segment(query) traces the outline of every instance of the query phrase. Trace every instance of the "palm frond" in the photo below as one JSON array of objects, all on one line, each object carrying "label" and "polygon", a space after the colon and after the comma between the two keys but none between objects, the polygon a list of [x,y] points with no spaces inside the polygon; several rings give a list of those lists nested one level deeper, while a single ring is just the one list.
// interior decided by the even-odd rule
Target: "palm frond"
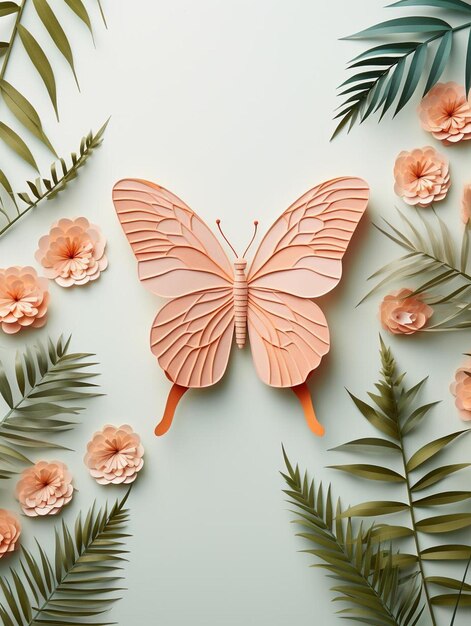
[{"label": "palm frond", "polygon": [[413,294],[420,294],[434,309],[434,322],[420,331],[429,332],[457,330],[471,326],[471,275],[469,267],[469,233],[466,227],[463,232],[461,245],[457,246],[444,221],[434,212],[431,220],[416,209],[418,224],[411,220],[398,209],[397,211],[401,221],[400,226],[395,226],[383,218],[384,226],[374,225],[382,234],[405,250],[405,254],[375,271],[367,280],[377,280],[376,284],[362,299],[360,303],[387,285],[394,282],[406,282],[414,287]]},{"label": "palm frond", "polygon": [[334,599],[349,606],[337,612],[343,617],[358,622],[380,626],[401,626],[416,625],[424,609],[420,606],[421,590],[412,579],[407,586],[402,585],[399,569],[393,562],[395,555],[391,550],[375,543],[373,539],[373,526],[365,531],[361,525],[355,530],[349,517],[345,523],[340,501],[336,503],[335,512],[330,485],[324,498],[322,483],[316,490],[313,481],[309,479],[306,473],[302,476],[298,466],[293,467],[283,448],[283,452],[287,473],[281,473],[288,487],[284,492],[297,517],[292,521],[304,529],[298,535],[315,547],[303,551],[320,558],[321,562],[318,566],[328,570],[336,583],[331,589],[336,595]]},{"label": "palm frond", "polygon": [[24,548],[19,568],[11,571],[10,581],[5,577],[0,577],[0,586],[5,601],[0,602],[0,615],[4,626],[31,626],[46,625],[65,626],[82,623],[104,626],[102,615],[120,598],[110,594],[123,590],[116,585],[122,578],[120,571],[126,553],[124,541],[129,535],[125,532],[129,514],[125,506],[129,491],[120,501],[116,501],[110,510],[106,506],[99,510],[92,506],[84,519],[80,513],[72,529],[64,523],[55,532],[55,552],[53,558],[49,557],[37,541],[37,556]]},{"label": "palm frond", "polygon": [[[405,7],[426,6],[454,11],[465,15],[465,21],[454,26],[440,17],[425,15],[400,17],[384,21],[344,39],[367,39],[376,38],[383,39],[384,43],[372,47],[354,58],[347,68],[356,72],[339,86],[339,96],[347,96],[339,107],[340,111],[334,118],[339,120],[332,139],[345,128],[349,130],[358,122],[363,122],[374,113],[380,112],[380,120],[395,104],[394,116],[410,101],[423,79],[425,82],[424,95],[438,82],[449,61],[457,32],[468,29],[471,38],[471,10],[469,4],[460,0],[403,0],[389,6],[393,7]],[[466,61],[464,70],[467,92],[471,86],[471,62]]]},{"label": "palm frond", "polygon": [[[471,527],[471,512],[454,512],[442,514],[436,508],[471,500],[471,491],[429,490],[448,479],[451,475],[468,468],[471,464],[466,462],[449,465],[437,464],[442,451],[470,433],[469,429],[462,430],[434,439],[409,454],[408,434],[417,428],[428,413],[438,403],[416,404],[416,397],[424,385],[425,379],[410,388],[404,385],[404,374],[398,374],[395,359],[382,340],[380,351],[382,365],[381,378],[375,385],[375,391],[367,393],[371,402],[366,402],[350,394],[353,401],[361,413],[379,433],[379,437],[373,439],[374,444],[362,447],[366,456],[374,449],[380,449],[385,462],[380,464],[362,465],[368,470],[352,471],[352,464],[330,466],[335,469],[370,480],[392,481],[391,475],[401,477],[393,482],[401,483],[404,497],[400,500],[369,501],[349,507],[342,513],[342,517],[380,517],[386,515],[407,515],[407,523],[393,526],[386,524],[374,528],[374,535],[377,541],[400,540],[413,537],[415,550],[413,554],[400,556],[401,560],[393,561],[400,566],[409,566],[415,563],[422,580],[428,610],[432,624],[436,624],[434,609],[436,605],[453,606],[450,596],[462,606],[469,605],[471,594],[464,589],[457,601],[456,594],[432,595],[431,586],[460,589],[460,580],[426,575],[426,562],[468,560],[471,554],[471,545],[461,544],[438,544],[430,548],[422,548],[421,535],[446,536],[448,542],[451,533]],[[392,470],[386,460],[386,454],[402,467],[400,471]],[[359,443],[355,440],[339,447],[340,451],[349,451]],[[424,516],[423,509],[429,513]],[[427,495],[422,493],[427,488]]]},{"label": "palm frond", "polygon": [[99,395],[96,391],[97,385],[91,380],[99,374],[89,369],[95,364],[90,359],[93,355],[89,353],[76,353],[70,351],[70,338],[66,341],[61,337],[54,343],[50,338],[46,345],[39,342],[34,346],[17,353],[14,366],[14,376],[9,376],[0,361],[0,393],[9,409],[0,420],[0,478],[8,478],[23,464],[31,462],[26,454],[28,449],[63,447],[51,439],[51,436],[73,428],[76,423],[74,419],[84,408],[74,403],[81,403],[86,399]]},{"label": "palm frond", "polygon": [[44,200],[51,200],[59,193],[64,190],[69,183],[77,177],[80,168],[84,166],[95,150],[101,145],[108,121],[94,134],[90,131],[81,141],[78,151],[70,154],[69,164],[63,157],[53,163],[50,168],[50,178],[38,178],[34,181],[27,181],[28,191],[17,193],[13,192],[12,186],[4,173],[0,170],[0,185],[3,189],[4,197],[0,197],[0,217],[4,224],[0,229],[0,237],[4,234],[20,219],[32,209],[36,208]]},{"label": "palm frond", "polygon": [[[47,0],[34,0],[29,4],[24,0],[18,4],[11,2],[1,4],[6,5],[6,12],[1,12],[0,17],[16,12],[16,16],[9,40],[3,48],[4,58],[0,71],[0,97],[13,115],[19,127],[24,129],[39,140],[57,157],[53,146],[44,129],[43,121],[37,109],[19,89],[11,82],[6,80],[10,59],[16,43],[20,41],[33,67],[44,84],[57,118],[59,118],[56,80],[52,65],[53,49],[57,49],[66,60],[78,85],[75,67],[74,55],[66,31],[66,25],[61,23],[58,12],[53,10]],[[9,127],[3,121],[0,125],[0,140],[30,165],[38,171],[38,167],[32,149],[25,138],[21,136],[18,129]],[[87,28],[92,32],[92,23],[89,12],[82,0],[63,0],[70,9],[69,13],[86,24]],[[50,39],[51,46],[41,46],[37,40],[43,38],[41,30],[46,32]],[[30,24],[32,19],[36,21],[35,35],[24,25],[25,16]],[[64,17],[64,21],[71,21]]]}]

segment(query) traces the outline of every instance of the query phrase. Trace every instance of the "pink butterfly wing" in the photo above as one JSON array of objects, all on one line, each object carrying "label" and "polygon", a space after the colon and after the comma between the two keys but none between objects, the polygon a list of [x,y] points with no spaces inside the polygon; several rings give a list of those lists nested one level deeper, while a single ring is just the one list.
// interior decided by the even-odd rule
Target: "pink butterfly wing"
[{"label": "pink butterfly wing", "polygon": [[192,293],[231,286],[233,281],[233,272],[231,264],[217,239],[205,223],[177,196],[160,186],[150,182],[137,179],[125,179],[118,182],[113,189],[113,200],[120,222],[138,261],[140,280],[154,293],[162,297],[172,298]]},{"label": "pink butterfly wing", "polygon": [[151,331],[151,348],[158,360],[160,365],[172,382],[185,387],[198,388],[212,385],[220,380],[226,369],[231,348],[234,329],[233,288],[220,288],[186,295],[169,302],[160,310],[155,319]]},{"label": "pink butterfly wing", "polygon": [[348,246],[354,231],[367,206],[369,191],[367,183],[361,179],[352,177],[344,177],[328,181],[317,186],[306,193],[287,209],[273,225],[262,241],[255,255],[249,273],[248,280],[251,287],[281,291],[305,298],[318,297],[328,292],[338,284],[342,271],[342,258]]},{"label": "pink butterfly wing", "polygon": [[231,264],[215,236],[202,220],[181,200],[171,192],[153,183],[136,179],[126,179],[118,182],[113,189],[113,199],[120,222],[138,261],[140,280],[157,295],[174,299],[167,303],[156,316],[151,331],[151,349],[158,359],[160,365],[172,382],[183,387],[204,387],[214,384],[222,377],[228,362],[234,325],[233,296],[233,272]]},{"label": "pink butterfly wing", "polygon": [[267,384],[279,387],[292,387],[304,383],[311,371],[317,367],[330,346],[329,331],[325,317],[319,307],[308,299],[325,294],[337,285],[341,277],[342,259],[355,229],[366,208],[368,199],[368,185],[359,178],[345,177],[328,181],[307,192],[284,212],[267,233],[254,257],[249,273],[248,329],[253,356],[258,375]]},{"label": "pink butterfly wing", "polygon": [[314,302],[286,293],[250,288],[248,306],[248,326],[251,348],[256,370],[262,381],[269,385],[277,387],[292,387],[304,383],[311,371],[318,366],[322,358],[329,350],[329,331],[324,314]]}]

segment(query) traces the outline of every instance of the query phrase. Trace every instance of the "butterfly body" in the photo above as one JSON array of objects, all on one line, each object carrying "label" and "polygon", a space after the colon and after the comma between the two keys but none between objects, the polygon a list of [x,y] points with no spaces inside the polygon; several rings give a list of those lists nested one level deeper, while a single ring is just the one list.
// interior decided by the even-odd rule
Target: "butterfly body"
[{"label": "butterfly body", "polygon": [[316,418],[306,380],[330,348],[330,334],[326,319],[321,309],[312,299],[326,294],[338,284],[342,273],[342,259],[357,225],[367,206],[369,190],[364,180],[353,177],[342,177],[325,182],[311,189],[294,202],[275,222],[262,240],[249,266],[244,254],[238,255],[218,227],[237,258],[232,264],[214,234],[199,216],[174,194],[161,186],[139,179],[123,179],[113,187],[113,199],[119,219],[138,261],[139,278],[153,293],[169,299],[155,317],[150,336],[151,349],[172,385],[162,419],[155,432],[161,436],[170,427],[177,404],[188,389],[209,387],[217,383],[225,373],[234,339],[240,349],[249,340],[257,374],[266,385],[292,389],[300,401],[310,430],[319,435],[325,431]]},{"label": "butterfly body", "polygon": [[246,272],[247,262],[245,258],[237,258],[234,263],[234,283],[233,288],[234,308],[235,337],[238,348],[243,348],[246,342],[247,330],[248,295],[248,285]]}]

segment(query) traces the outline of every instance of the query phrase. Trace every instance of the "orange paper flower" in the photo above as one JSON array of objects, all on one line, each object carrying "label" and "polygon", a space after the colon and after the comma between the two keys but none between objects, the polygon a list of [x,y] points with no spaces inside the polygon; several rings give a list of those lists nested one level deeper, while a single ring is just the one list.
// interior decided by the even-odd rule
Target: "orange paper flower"
[{"label": "orange paper flower", "polygon": [[404,151],[399,154],[396,160],[394,168],[395,186],[395,191],[407,204],[422,207],[430,206],[435,201],[439,201],[445,198],[450,186],[449,168],[447,159],[432,147],[428,146],[423,148],[415,149],[410,152]]},{"label": "orange paper flower", "polygon": [[17,517],[11,512],[4,509],[0,509],[0,559],[6,554],[15,550],[21,531],[20,523]]},{"label": "orange paper flower", "polygon": [[45,325],[49,299],[48,282],[45,278],[38,277],[37,273],[34,268],[27,266],[25,267],[11,267],[4,269],[0,269],[0,322],[2,330],[6,333],[13,334],[28,326],[38,328]]},{"label": "orange paper flower", "polygon": [[423,328],[433,313],[433,309],[421,300],[420,296],[410,296],[413,292],[409,289],[402,289],[389,295],[385,296],[380,306],[380,317],[383,328],[394,334],[412,334]]},{"label": "orange paper flower", "polygon": [[91,224],[84,216],[73,220],[69,219],[62,219],[52,226],[48,235],[41,237],[38,249],[35,256],[38,262],[43,266],[45,275],[63,287],[69,287],[75,285],[83,285],[99,278],[101,272],[107,268],[107,258],[105,254],[106,241],[98,226]]},{"label": "orange paper flower", "polygon": [[56,515],[64,506],[70,502],[73,496],[74,488],[72,482],[72,477],[66,465],[59,461],[39,461],[34,465],[24,470],[16,487],[16,496],[19,501],[23,511],[26,515],[31,517],[51,515]]},{"label": "orange paper flower", "polygon": [[454,82],[436,84],[422,100],[419,106],[419,115],[422,127],[437,139],[448,145],[464,140],[471,139],[471,108],[467,100],[464,87]]},{"label": "orange paper flower", "polygon": [[463,421],[471,421],[471,360],[467,360],[469,361],[462,367],[457,370],[455,374],[455,379],[450,388],[451,393],[455,396],[455,404]]},{"label": "orange paper flower", "polygon": [[132,483],[136,478],[144,463],[143,458],[144,450],[139,437],[130,426],[124,425],[117,427],[110,425],[105,425],[102,431],[96,432],[87,446],[87,452],[84,458],[84,462],[97,482],[101,484],[112,484]]},{"label": "orange paper flower", "polygon": [[471,216],[471,184],[466,184],[463,189],[461,204],[461,218],[464,224],[468,224],[469,220]]}]

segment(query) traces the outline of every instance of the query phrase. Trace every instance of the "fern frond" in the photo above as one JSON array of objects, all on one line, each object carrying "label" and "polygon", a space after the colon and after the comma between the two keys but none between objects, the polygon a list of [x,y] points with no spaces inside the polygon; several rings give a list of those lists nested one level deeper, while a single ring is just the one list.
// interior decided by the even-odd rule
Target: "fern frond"
[{"label": "fern frond", "polygon": [[372,533],[373,527],[364,531],[361,525],[356,531],[349,517],[345,523],[340,501],[336,504],[335,513],[330,486],[324,498],[322,483],[316,490],[313,481],[309,479],[306,473],[302,476],[298,466],[293,468],[283,448],[283,452],[287,473],[281,473],[288,487],[284,492],[298,517],[292,521],[303,528],[298,535],[315,547],[303,551],[318,557],[321,561],[320,567],[328,570],[337,582],[331,589],[337,594],[333,600],[348,604],[347,608],[338,612],[342,617],[363,623],[385,626],[404,626],[416,624],[424,609],[420,607],[421,590],[412,580],[407,589],[402,585],[398,567],[394,563],[395,554],[389,549],[374,543]]},{"label": "fern frond", "polygon": [[[403,0],[389,6],[395,7],[410,7],[424,5],[440,9],[451,9],[466,14],[466,21],[454,26],[441,18],[424,15],[400,17],[382,22],[344,39],[359,39],[384,38],[384,43],[371,47],[353,59],[347,69],[357,72],[339,86],[341,96],[346,96],[335,119],[339,120],[332,139],[345,128],[349,130],[358,122],[362,122],[376,112],[380,113],[380,121],[396,102],[394,116],[403,109],[416,92],[423,79],[425,79],[424,95],[438,82],[449,61],[457,33],[464,30],[471,31],[471,10],[469,4],[455,0],[431,0],[427,1]],[[464,70],[467,92],[471,85],[471,65],[466,62]],[[397,41],[397,35],[403,36],[405,40]]]},{"label": "fern frond", "polygon": [[[369,423],[379,431],[383,445],[375,442],[374,447],[388,453],[401,468],[399,472],[390,468],[388,464],[361,465],[368,470],[352,471],[352,464],[335,465],[331,467],[366,479],[392,481],[391,476],[401,476],[399,482],[403,489],[403,499],[390,501],[386,500],[365,502],[349,507],[342,513],[342,517],[375,517],[400,515],[408,518],[406,523],[392,526],[385,524],[377,526],[373,531],[374,538],[380,542],[413,538],[415,554],[399,556],[405,561],[395,560],[398,566],[409,566],[415,562],[422,581],[428,611],[432,625],[436,624],[434,609],[436,605],[453,606],[448,592],[443,596],[433,596],[430,585],[441,585],[448,589],[450,584],[459,586],[459,582],[451,578],[444,580],[426,575],[426,562],[468,560],[471,553],[471,545],[455,544],[438,544],[430,548],[422,548],[420,537],[424,534],[440,535],[445,533],[448,539],[453,532],[471,527],[471,510],[441,514],[435,514],[435,508],[471,500],[471,491],[430,491],[430,488],[440,484],[452,475],[469,467],[467,462],[448,465],[437,464],[442,451],[470,433],[469,429],[461,430],[435,439],[409,453],[408,436],[411,431],[417,428],[428,413],[438,403],[434,402],[416,406],[416,397],[424,385],[425,379],[410,388],[404,385],[404,374],[398,374],[395,360],[390,350],[381,339],[381,378],[375,385],[375,391],[367,393],[371,403],[350,395],[356,406]],[[355,448],[358,439],[336,448],[345,451]],[[459,604],[466,605],[471,595],[465,592],[460,595]],[[374,446],[366,446],[363,451],[368,454]],[[428,489],[427,495],[421,496],[424,489]],[[423,513],[424,508],[429,514]]]},{"label": "fern frond", "polygon": [[45,200],[51,200],[59,193],[64,190],[69,183],[77,177],[80,168],[84,166],[93,153],[102,143],[108,120],[94,135],[91,131],[81,140],[78,152],[71,153],[68,164],[63,157],[53,163],[50,168],[50,178],[38,178],[34,181],[27,181],[28,191],[18,193],[14,193],[10,184],[4,173],[0,171],[0,184],[6,192],[5,196],[10,206],[7,206],[0,198],[0,212],[3,217],[4,224],[0,231],[0,237],[8,231],[18,220]]},{"label": "fern frond", "polygon": [[456,246],[447,226],[435,212],[433,218],[435,225],[418,210],[416,212],[419,225],[411,220],[398,209],[401,225],[395,226],[383,218],[385,227],[374,225],[381,233],[406,251],[402,256],[378,269],[367,280],[377,280],[375,285],[362,299],[359,304],[382,288],[391,283],[404,282],[413,286],[413,295],[420,295],[429,304],[434,307],[433,323],[423,328],[420,332],[429,332],[457,330],[471,326],[471,274],[469,266],[468,228],[464,229],[461,246]]},{"label": "fern frond", "polygon": [[46,345],[39,342],[34,347],[27,347],[25,351],[17,353],[14,366],[15,377],[9,376],[0,361],[0,393],[9,409],[0,420],[0,478],[7,478],[16,471],[18,465],[32,462],[23,452],[27,449],[63,447],[51,440],[52,435],[72,429],[76,423],[74,418],[83,410],[82,406],[69,403],[81,403],[86,399],[100,394],[96,393],[97,385],[91,380],[99,374],[89,369],[95,364],[89,359],[94,355],[87,353],[75,353],[70,351],[70,338],[65,342],[61,336],[55,344],[50,338]]},{"label": "fern frond", "polygon": [[130,491],[108,511],[107,506],[97,511],[92,507],[84,519],[80,513],[72,529],[64,523],[55,532],[55,553],[51,560],[37,541],[37,557],[24,548],[19,570],[12,569],[10,579],[0,578],[0,585],[5,602],[0,602],[0,616],[5,626],[35,626],[42,624],[66,626],[81,623],[93,624],[97,626],[104,624],[102,616],[119,598],[110,594],[123,590],[116,585],[122,578],[120,571],[126,553],[124,541],[129,535],[125,532],[129,514],[125,506]]}]

